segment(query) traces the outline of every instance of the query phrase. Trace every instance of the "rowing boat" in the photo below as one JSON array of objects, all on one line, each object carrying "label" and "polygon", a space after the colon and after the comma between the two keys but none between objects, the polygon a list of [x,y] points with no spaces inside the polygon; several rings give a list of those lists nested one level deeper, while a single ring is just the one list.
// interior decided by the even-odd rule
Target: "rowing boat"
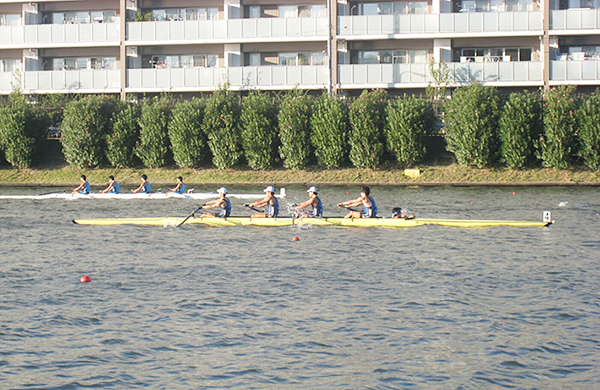
[{"label": "rowing boat", "polygon": [[[110,193],[92,193],[88,194],[72,193],[55,193],[39,195],[0,195],[0,199],[31,199],[35,200],[56,199],[76,200],[81,199],[115,199],[124,200],[147,199],[192,199],[201,200],[219,198],[219,193],[195,193],[193,192],[181,194],[155,192],[157,193],[122,193],[118,194]],[[266,194],[237,194],[233,193],[226,195],[230,198],[245,199],[252,199],[263,198]],[[286,194],[285,188],[281,188],[280,193],[275,196],[279,198],[285,198]]]},{"label": "rowing boat", "polygon": [[[435,225],[465,228],[483,228],[499,226],[520,227],[542,227],[550,225],[553,221],[536,222],[530,221],[477,220],[436,219],[420,218],[406,219],[378,218],[341,218],[337,217],[329,218],[294,218],[290,217],[272,218],[230,217],[226,218],[206,217],[195,217],[187,220],[185,224],[199,224],[211,226],[267,226],[271,227],[282,226],[312,225],[323,226],[362,227],[377,227],[400,228],[413,227],[427,225]],[[80,225],[142,225],[165,226],[177,226],[185,219],[180,217],[150,218],[117,218],[95,219],[81,219],[73,220],[73,223]]]}]

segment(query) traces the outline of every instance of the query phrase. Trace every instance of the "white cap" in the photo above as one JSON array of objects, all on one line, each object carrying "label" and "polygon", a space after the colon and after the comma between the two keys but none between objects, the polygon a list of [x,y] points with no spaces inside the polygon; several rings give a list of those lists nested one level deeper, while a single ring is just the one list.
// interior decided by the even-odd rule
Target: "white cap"
[{"label": "white cap", "polygon": [[275,187],[273,186],[269,186],[267,187],[262,191],[265,192],[270,192],[275,193]]},{"label": "white cap", "polygon": [[219,193],[227,194],[228,192],[226,188],[224,187],[222,187],[218,189],[217,188],[216,192]]},{"label": "white cap", "polygon": [[306,191],[309,192],[317,193],[318,191],[316,186],[312,186]]}]

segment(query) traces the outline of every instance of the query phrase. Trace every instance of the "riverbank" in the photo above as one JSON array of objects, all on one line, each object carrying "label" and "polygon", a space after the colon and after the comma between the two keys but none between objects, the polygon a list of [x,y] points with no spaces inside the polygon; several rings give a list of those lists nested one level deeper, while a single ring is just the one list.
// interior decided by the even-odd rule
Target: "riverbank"
[{"label": "riverbank", "polygon": [[213,169],[183,169],[174,167],[155,169],[118,169],[110,168],[83,170],[70,166],[52,168],[19,170],[6,167],[0,170],[0,186],[70,186],[78,184],[80,175],[85,174],[92,185],[106,185],[108,175],[113,175],[123,184],[137,184],[141,174],[145,173],[154,185],[173,185],[177,176],[183,176],[186,183],[197,185],[263,185],[267,184],[284,185],[304,185],[308,183],[318,185],[381,185],[414,186],[455,185],[459,186],[528,185],[548,186],[561,185],[573,185],[600,186],[600,171],[593,171],[583,167],[560,170],[541,168],[534,168],[515,170],[505,168],[483,169],[464,167],[457,164],[439,166],[420,166],[420,176],[413,178],[406,176],[403,169],[359,169],[355,168],[324,170],[315,168],[303,170],[294,170],[280,169],[261,171],[238,169],[223,170]]}]

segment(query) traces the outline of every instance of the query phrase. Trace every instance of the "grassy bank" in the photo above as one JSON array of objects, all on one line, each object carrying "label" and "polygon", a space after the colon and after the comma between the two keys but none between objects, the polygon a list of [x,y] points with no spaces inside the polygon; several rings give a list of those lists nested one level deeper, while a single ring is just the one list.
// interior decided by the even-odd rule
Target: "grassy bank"
[{"label": "grassy bank", "polygon": [[274,184],[279,185],[306,184],[304,183],[335,185],[355,184],[384,185],[596,185],[600,186],[600,171],[594,171],[584,168],[577,168],[562,170],[535,168],[519,170],[512,170],[504,168],[490,169],[475,169],[452,164],[440,166],[421,166],[421,177],[413,178],[406,177],[403,170],[395,169],[384,169],[376,170],[351,168],[331,170],[310,169],[306,170],[287,170],[283,169],[263,171],[244,170],[190,169],[169,168],[153,169],[105,169],[83,170],[69,166],[52,168],[20,170],[4,167],[0,169],[0,185],[9,186],[21,185],[68,186],[77,184],[80,175],[85,174],[92,185],[106,185],[108,175],[113,175],[122,183],[128,185],[138,184],[140,175],[144,173],[148,175],[150,182],[156,185],[172,185],[180,174],[187,183],[199,185],[203,184],[212,185],[230,184],[257,185]]}]

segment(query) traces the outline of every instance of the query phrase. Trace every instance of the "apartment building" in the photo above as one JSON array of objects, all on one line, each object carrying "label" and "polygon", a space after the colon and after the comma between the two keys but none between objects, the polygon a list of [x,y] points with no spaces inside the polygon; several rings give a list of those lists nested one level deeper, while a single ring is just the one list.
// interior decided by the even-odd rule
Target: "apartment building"
[{"label": "apartment building", "polygon": [[600,85],[600,0],[415,0],[411,1],[295,0],[41,0],[34,2],[0,0],[0,94],[9,94],[16,84],[27,94],[64,93],[112,93],[121,95],[166,92],[188,93],[209,92],[226,83],[234,90],[285,90],[295,88],[316,91],[326,89],[351,94],[366,88],[384,88],[395,94],[422,92],[433,79],[429,69],[430,60],[448,64],[451,86],[475,81],[505,89],[544,88],[564,84],[572,84],[591,89]]}]

